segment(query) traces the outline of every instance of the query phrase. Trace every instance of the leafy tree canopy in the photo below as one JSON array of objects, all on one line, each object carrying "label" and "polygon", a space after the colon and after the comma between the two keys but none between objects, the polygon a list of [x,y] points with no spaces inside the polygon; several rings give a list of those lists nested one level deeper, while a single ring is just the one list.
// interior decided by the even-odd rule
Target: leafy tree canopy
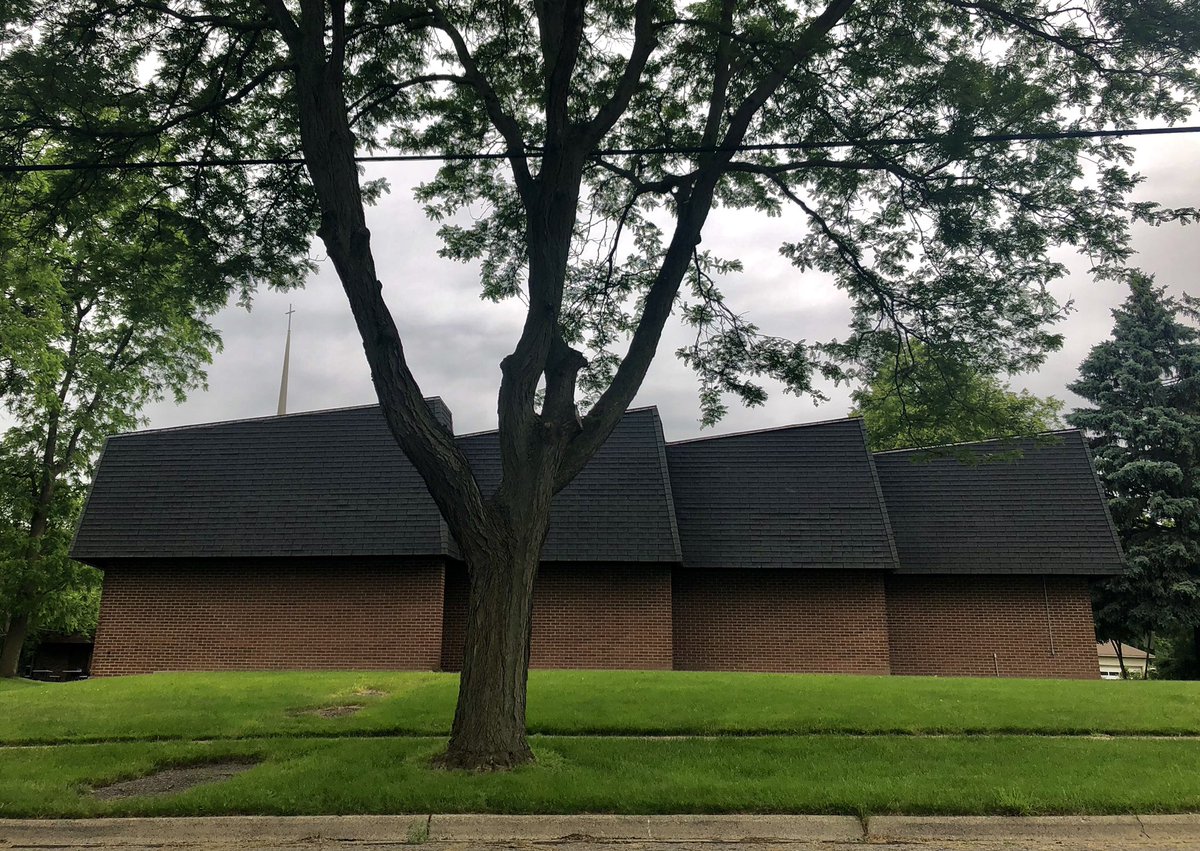
[{"label": "leafy tree canopy", "polygon": [[106,436],[133,428],[144,404],[169,394],[178,398],[202,381],[203,369],[220,340],[203,317],[226,301],[228,288],[202,226],[180,214],[151,174],[92,174],[86,184],[57,174],[34,174],[7,183],[0,205],[0,267],[3,271],[0,330],[5,339],[0,403],[10,424],[0,440],[0,610],[14,626],[6,638],[1,674],[10,675],[24,634],[32,625],[86,628],[95,621],[96,572],[68,559],[67,551],[97,451]]},{"label": "leafy tree canopy", "polygon": [[[1129,202],[1131,147],[1115,139],[975,144],[972,135],[1086,129],[1183,118],[1196,87],[1197,3],[1095,1],[1063,7],[1026,0],[797,3],[511,3],[507,2],[341,3],[292,9],[281,2],[28,0],[11,6],[4,73],[8,106],[0,121],[13,160],[31,159],[30,130],[69,139],[72,160],[280,158],[302,153],[295,37],[315,38],[322,63],[336,64],[343,110],[357,152],[515,153],[509,158],[449,162],[418,194],[443,226],[444,255],[481,264],[482,292],[489,298],[527,297],[531,238],[569,227],[569,265],[556,318],[565,340],[588,353],[581,386],[594,400],[609,386],[671,244],[671,219],[711,203],[778,213],[786,204],[800,207],[811,226],[782,248],[798,269],[828,272],[851,295],[861,319],[886,322],[931,344],[955,344],[984,371],[1024,368],[1058,339],[1044,330],[1060,313],[1043,286],[1065,270],[1046,253],[1056,243],[1079,246],[1107,273],[1129,255],[1129,217],[1160,221],[1189,213]],[[155,176],[196,208],[208,210],[232,281],[281,281],[302,272],[308,236],[321,214],[297,164],[226,169],[158,170]],[[726,302],[713,277],[739,267],[698,248],[686,248],[682,317],[697,328],[697,343],[679,352],[700,374],[707,420],[720,416],[722,393],[757,404],[765,395],[753,375],[773,375],[794,392],[811,392],[814,371],[836,376],[862,336],[810,343],[765,337]],[[546,168],[581,172],[564,203],[573,214],[531,235],[530,199]],[[680,153],[691,149],[812,142],[805,150]],[[871,139],[935,136],[922,144],[875,145]]]},{"label": "leafy tree canopy", "polygon": [[1080,378],[1069,388],[1092,404],[1068,415],[1069,422],[1089,434],[1098,472],[1108,493],[1110,510],[1130,566],[1125,574],[1101,584],[1095,593],[1097,627],[1101,636],[1145,643],[1147,638],[1165,630],[1200,626],[1200,333],[1184,320],[1197,318],[1197,301],[1189,297],[1171,298],[1146,275],[1131,276],[1131,295],[1115,312],[1112,338],[1095,346],[1081,365]]},{"label": "leafy tree canopy", "polygon": [[863,417],[871,447],[875,451],[915,447],[929,447],[974,441],[1032,435],[1062,427],[1058,416],[1063,403],[1054,397],[1041,398],[1024,391],[1016,392],[994,375],[983,374],[964,358],[931,352],[919,341],[902,347],[887,345],[865,369],[865,383],[853,393],[854,413]]}]

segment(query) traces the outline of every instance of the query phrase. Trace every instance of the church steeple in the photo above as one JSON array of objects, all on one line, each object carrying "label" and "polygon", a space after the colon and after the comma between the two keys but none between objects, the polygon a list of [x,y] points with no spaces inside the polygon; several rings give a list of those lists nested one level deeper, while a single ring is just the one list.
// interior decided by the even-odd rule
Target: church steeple
[{"label": "church steeple", "polygon": [[288,318],[288,322],[281,381],[278,403],[277,415],[281,416],[286,413],[290,350],[291,328],[291,318],[295,311],[290,303],[289,308],[286,314]]}]

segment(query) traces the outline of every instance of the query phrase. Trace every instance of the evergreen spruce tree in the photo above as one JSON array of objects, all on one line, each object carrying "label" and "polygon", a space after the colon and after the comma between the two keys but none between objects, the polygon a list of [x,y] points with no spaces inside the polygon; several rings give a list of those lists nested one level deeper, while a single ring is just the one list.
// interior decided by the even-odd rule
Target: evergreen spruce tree
[{"label": "evergreen spruce tree", "polygon": [[1125,574],[1098,584],[1093,595],[1099,638],[1141,642],[1152,648],[1154,636],[1186,628],[1200,646],[1200,359],[1200,333],[1182,320],[1197,317],[1197,301],[1191,297],[1171,298],[1146,275],[1131,275],[1131,295],[1114,313],[1113,338],[1095,346],[1080,366],[1080,378],[1069,388],[1093,404],[1069,415],[1068,422],[1086,431],[1094,453],[1096,467],[1107,492],[1109,508],[1123,544],[1129,567]]}]

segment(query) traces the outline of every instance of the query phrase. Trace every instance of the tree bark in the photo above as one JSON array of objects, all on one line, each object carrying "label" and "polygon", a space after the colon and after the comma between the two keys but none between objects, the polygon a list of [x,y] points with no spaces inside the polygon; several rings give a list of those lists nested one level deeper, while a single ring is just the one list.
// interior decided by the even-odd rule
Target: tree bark
[{"label": "tree bark", "polygon": [[527,741],[525,724],[534,581],[537,573],[541,540],[535,544],[506,542],[468,558],[469,593],[468,614],[458,700],[448,749],[441,761],[446,767],[479,770],[507,769],[534,760]]},{"label": "tree bark", "polygon": [[0,677],[9,678],[17,676],[21,652],[31,624],[31,616],[27,613],[11,615],[0,654]]}]

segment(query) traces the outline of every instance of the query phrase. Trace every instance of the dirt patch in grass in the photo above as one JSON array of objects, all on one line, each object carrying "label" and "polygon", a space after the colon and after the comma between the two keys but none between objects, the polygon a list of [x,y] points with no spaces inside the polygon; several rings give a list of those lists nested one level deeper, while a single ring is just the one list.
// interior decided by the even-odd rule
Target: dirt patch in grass
[{"label": "dirt patch in grass", "polygon": [[255,766],[258,762],[246,761],[225,761],[182,767],[165,768],[152,774],[91,789],[91,796],[99,800],[118,800],[146,796],[175,794],[200,785],[224,781]]},{"label": "dirt patch in grass", "polygon": [[294,717],[303,716],[314,716],[329,719],[349,717],[363,709],[365,705],[359,704],[347,704],[295,710],[288,713]]},{"label": "dirt patch in grass", "polygon": [[370,688],[359,688],[354,691],[355,696],[372,697],[382,697],[388,694],[386,691]]}]

